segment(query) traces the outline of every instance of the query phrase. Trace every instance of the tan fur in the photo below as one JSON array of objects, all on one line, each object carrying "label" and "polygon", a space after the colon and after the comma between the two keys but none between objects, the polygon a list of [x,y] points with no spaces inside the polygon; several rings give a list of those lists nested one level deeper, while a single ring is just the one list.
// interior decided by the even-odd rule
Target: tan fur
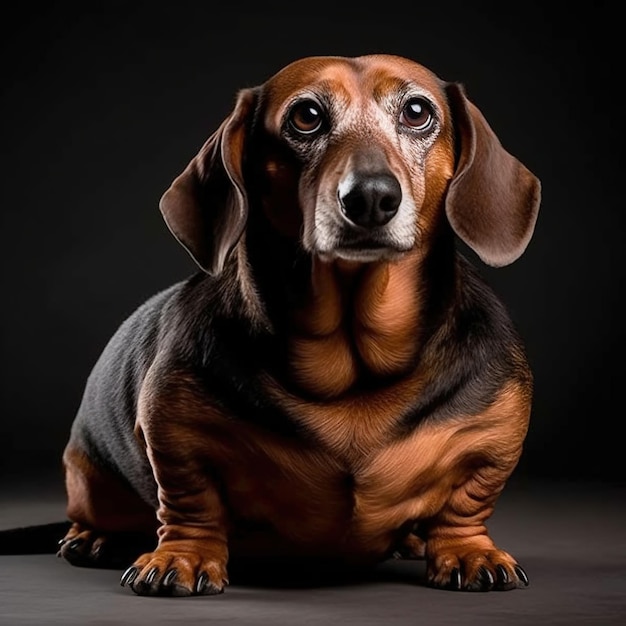
[{"label": "tan fur", "polygon": [[381,523],[392,526],[398,525],[407,519],[429,518],[435,516],[448,526],[471,517],[483,521],[489,514],[488,508],[496,497],[517,462],[526,432],[529,414],[528,391],[514,383],[502,390],[497,399],[485,412],[472,416],[462,415],[441,423],[435,420],[418,428],[408,437],[385,447],[369,462],[362,472],[357,507],[364,520],[360,531],[367,535]]},{"label": "tan fur", "polygon": [[309,299],[305,307],[295,312],[290,358],[299,384],[310,393],[325,397],[335,397],[349,390],[363,374],[384,377],[404,372],[417,351],[419,337],[415,331],[420,309],[419,295],[414,286],[418,281],[416,253],[396,263],[373,264],[368,268],[346,268],[346,264],[315,263]]},{"label": "tan fur", "polygon": [[67,446],[63,458],[68,505],[67,510],[68,518],[74,521],[82,527],[97,528],[102,532],[139,531],[154,532],[157,522],[153,508],[143,501],[126,485],[113,475],[93,463],[84,451],[72,446]]}]

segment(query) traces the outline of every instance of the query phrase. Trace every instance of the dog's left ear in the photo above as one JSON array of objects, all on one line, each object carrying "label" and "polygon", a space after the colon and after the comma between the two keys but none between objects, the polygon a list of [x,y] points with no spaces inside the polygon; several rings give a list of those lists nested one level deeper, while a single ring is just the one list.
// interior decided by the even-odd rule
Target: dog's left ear
[{"label": "dog's left ear", "polygon": [[457,235],[487,264],[496,267],[508,265],[517,259],[523,253],[531,238],[537,217],[541,194],[540,181],[521,163],[503,148],[499,140],[477,107],[468,100],[462,87],[456,83],[448,83],[446,89],[457,136],[457,164],[454,176],[450,184],[446,200],[446,211],[448,219]]},{"label": "dog's left ear", "polygon": [[222,271],[227,257],[242,235],[248,215],[248,204],[243,177],[243,158],[246,135],[256,100],[256,89],[245,89],[240,92],[232,112],[209,138],[183,172],[176,178],[160,200],[160,209],[169,229],[205,273],[216,275]]}]

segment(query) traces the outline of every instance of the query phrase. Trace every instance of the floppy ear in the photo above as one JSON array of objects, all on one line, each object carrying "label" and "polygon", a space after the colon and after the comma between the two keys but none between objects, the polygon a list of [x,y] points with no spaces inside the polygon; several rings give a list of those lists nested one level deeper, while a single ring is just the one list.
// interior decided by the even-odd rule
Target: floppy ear
[{"label": "floppy ear", "polygon": [[470,102],[459,84],[449,83],[446,89],[457,136],[458,159],[455,174],[450,184],[446,200],[447,217],[455,232],[486,264],[497,267],[512,263],[523,253],[533,233],[540,202],[540,181],[521,163],[505,150],[478,108]]},{"label": "floppy ear", "polygon": [[221,272],[228,255],[240,239],[247,220],[248,205],[243,178],[243,156],[248,122],[252,116],[255,100],[255,90],[248,89],[240,91],[233,111],[209,138],[183,172],[176,178],[160,200],[160,209],[169,229],[204,272],[216,275]]}]

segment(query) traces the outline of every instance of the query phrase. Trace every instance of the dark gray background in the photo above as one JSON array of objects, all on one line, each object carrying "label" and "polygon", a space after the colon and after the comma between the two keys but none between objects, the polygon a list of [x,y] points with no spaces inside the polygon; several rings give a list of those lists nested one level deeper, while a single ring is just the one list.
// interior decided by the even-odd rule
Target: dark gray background
[{"label": "dark gray background", "polygon": [[622,21],[608,3],[499,3],[499,10],[470,3],[356,3],[349,10],[336,3],[262,3],[250,9],[237,3],[187,2],[119,2],[70,4],[56,2],[35,9],[30,5],[2,9],[1,144],[0,226],[1,330],[0,475],[6,479],[18,474],[58,471],[62,450],[90,368],[118,324],[148,296],[196,269],[168,232],[158,212],[159,197],[230,110],[237,89],[260,83],[291,60],[310,54],[355,55],[380,52],[400,54],[424,63],[445,79],[462,81],[504,145],[543,180],[543,201],[535,235],[525,255],[510,268],[482,270],[501,295],[525,339],[536,380],[534,414],[518,476],[624,482],[623,444],[618,428],[625,415],[616,390],[624,378],[623,344],[624,210],[619,181],[623,174],[623,120],[617,27]]}]

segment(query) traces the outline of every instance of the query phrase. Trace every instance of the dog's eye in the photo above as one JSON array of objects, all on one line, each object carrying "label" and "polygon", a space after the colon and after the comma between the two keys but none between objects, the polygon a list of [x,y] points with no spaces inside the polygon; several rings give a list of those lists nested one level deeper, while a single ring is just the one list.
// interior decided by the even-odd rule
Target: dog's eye
[{"label": "dog's eye", "polygon": [[433,119],[433,114],[431,106],[424,98],[414,97],[407,101],[403,108],[400,119],[401,123],[415,130],[424,130],[429,127]]},{"label": "dog's eye", "polygon": [[321,128],[323,121],[323,113],[321,107],[315,102],[311,100],[305,100],[296,104],[292,109],[289,116],[289,121],[292,127],[298,132],[302,134],[311,134],[316,132]]}]

